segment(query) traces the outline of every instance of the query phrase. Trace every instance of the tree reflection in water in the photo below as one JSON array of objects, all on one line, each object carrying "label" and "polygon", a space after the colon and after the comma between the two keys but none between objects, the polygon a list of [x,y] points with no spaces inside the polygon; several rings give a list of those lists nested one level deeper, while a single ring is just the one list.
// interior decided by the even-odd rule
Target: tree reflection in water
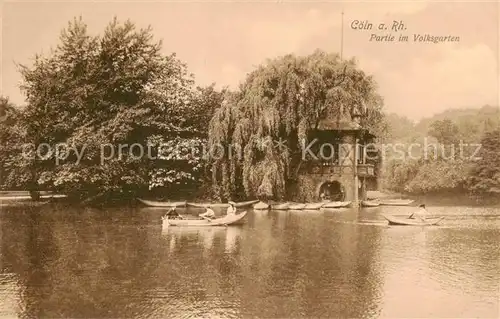
[{"label": "tree reflection in water", "polygon": [[[465,292],[460,300],[474,310],[478,303],[477,296],[488,297],[498,286],[498,266],[494,262],[500,255],[490,238],[499,238],[498,229],[478,230],[437,229],[427,231],[381,227],[355,223],[361,216],[349,211],[344,213],[264,212],[247,215],[245,224],[237,227],[196,229],[174,228],[164,231],[161,224],[161,210],[97,210],[50,206],[35,208],[7,208],[0,212],[1,238],[0,242],[1,272],[12,287],[18,285],[21,289],[7,291],[10,300],[17,299],[17,307],[19,317],[163,317],[341,317],[410,316],[411,312],[399,312],[406,295],[400,285],[413,283],[412,288],[420,295],[429,288],[436,289],[435,301],[446,300],[448,293],[455,294],[460,284]],[[420,313],[414,306],[413,311],[427,318],[433,311],[442,315],[454,314],[453,309],[421,307]],[[415,271],[421,283],[403,275]],[[13,291],[19,291],[19,296],[13,295]]]}]

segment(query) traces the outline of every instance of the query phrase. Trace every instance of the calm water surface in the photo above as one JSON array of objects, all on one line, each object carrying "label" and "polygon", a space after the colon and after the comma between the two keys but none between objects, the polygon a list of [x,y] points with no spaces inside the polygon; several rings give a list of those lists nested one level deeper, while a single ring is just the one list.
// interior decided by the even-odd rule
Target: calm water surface
[{"label": "calm water surface", "polygon": [[447,216],[441,227],[388,227],[380,213],[401,214],[411,213],[412,208],[375,208],[358,211],[348,209],[312,212],[249,212],[244,224],[238,227],[199,229],[162,229],[160,218],[163,210],[153,209],[96,210],[55,207],[5,207],[0,207],[0,316],[27,318],[39,317],[144,318],[332,317],[367,318],[379,317],[462,318],[478,317],[495,318],[499,317],[500,275],[500,209],[487,208],[439,207],[431,209],[434,213]]}]

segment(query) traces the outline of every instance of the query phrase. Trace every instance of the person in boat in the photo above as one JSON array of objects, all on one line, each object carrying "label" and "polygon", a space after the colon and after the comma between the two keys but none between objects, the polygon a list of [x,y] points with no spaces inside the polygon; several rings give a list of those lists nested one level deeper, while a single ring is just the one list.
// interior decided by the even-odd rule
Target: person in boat
[{"label": "person in boat", "polygon": [[215,213],[212,209],[208,208],[206,208],[206,212],[205,213],[198,215],[202,218],[210,220],[214,218],[215,217]]},{"label": "person in boat", "polygon": [[231,215],[235,215],[236,213],[236,206],[235,208],[234,203],[231,202],[229,203],[230,205],[227,210],[226,213],[228,216]]},{"label": "person in boat", "polygon": [[425,204],[421,204],[420,206],[419,204],[419,210],[413,213],[409,218],[412,219],[417,219],[423,222],[427,221],[426,220],[426,216],[428,215]]},{"label": "person in boat", "polygon": [[175,207],[172,207],[166,214],[167,219],[182,219],[182,217],[177,211]]}]

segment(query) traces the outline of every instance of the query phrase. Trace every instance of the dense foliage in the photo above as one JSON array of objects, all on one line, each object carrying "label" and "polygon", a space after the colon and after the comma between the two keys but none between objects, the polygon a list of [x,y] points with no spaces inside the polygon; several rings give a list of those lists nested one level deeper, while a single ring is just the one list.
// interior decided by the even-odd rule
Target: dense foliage
[{"label": "dense foliage", "polygon": [[470,109],[448,110],[429,119],[425,119],[415,124],[404,118],[393,115],[387,117],[389,121],[391,140],[401,142],[406,145],[417,142],[420,146],[416,148],[411,156],[396,158],[390,156],[384,168],[384,187],[396,191],[417,194],[447,192],[491,194],[498,192],[498,173],[496,168],[500,159],[499,131],[500,127],[500,109],[488,105],[479,109]]},{"label": "dense foliage", "polygon": [[497,197],[500,192],[500,127],[485,134],[481,141],[481,149],[479,153],[478,159],[470,174],[468,181],[469,187],[474,193],[483,194],[495,194]]},{"label": "dense foliage", "polygon": [[26,132],[24,141],[37,147],[45,142],[54,150],[57,144],[64,143],[67,147],[60,147],[60,152],[42,152],[40,156],[31,156],[23,168],[31,177],[34,186],[46,189],[55,189],[82,199],[89,199],[117,195],[134,195],[144,190],[196,183],[201,172],[201,156],[183,154],[183,150],[202,145],[207,133],[206,125],[216,105],[220,105],[221,95],[212,87],[195,89],[192,75],[188,73],[187,68],[175,55],[164,56],[161,52],[161,42],[155,42],[150,29],[137,30],[132,22],[119,23],[116,19],[110,23],[102,36],[90,36],[83,21],[74,19],[61,34],[59,46],[48,56],[36,56],[33,66],[20,66],[23,79],[22,88],[27,98],[27,106],[23,113]]},{"label": "dense foliage", "polygon": [[26,133],[23,123],[23,112],[9,102],[8,98],[0,97],[0,189],[8,185],[12,188],[20,188],[26,185],[30,178],[26,170],[22,167],[26,167],[28,163],[21,155],[22,151],[21,147],[23,139]]},{"label": "dense foliage", "polygon": [[[248,75],[239,91],[227,97],[225,105],[218,110],[210,123],[209,144],[211,148],[220,147],[224,150],[224,155],[212,160],[212,170],[214,186],[220,198],[225,199],[241,195],[252,197],[283,198],[286,194],[287,180],[294,178],[295,168],[301,160],[299,147],[307,138],[309,132],[317,127],[321,120],[327,118],[341,119],[350,117],[355,112],[364,116],[362,125],[377,134],[383,129],[382,100],[376,92],[376,86],[374,80],[357,67],[354,60],[341,60],[338,55],[317,51],[309,56],[300,57],[289,55],[271,60]],[[241,149],[240,156],[234,156],[231,148]]]}]

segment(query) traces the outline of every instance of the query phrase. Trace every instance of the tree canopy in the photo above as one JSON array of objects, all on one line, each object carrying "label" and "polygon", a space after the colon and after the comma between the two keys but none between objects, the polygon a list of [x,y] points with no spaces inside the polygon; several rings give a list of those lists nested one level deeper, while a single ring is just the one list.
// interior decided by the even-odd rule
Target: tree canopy
[{"label": "tree canopy", "polygon": [[470,174],[468,182],[470,188],[474,193],[483,194],[493,194],[497,195],[500,194],[500,128],[487,132],[481,140],[481,148],[478,155],[478,159]]},{"label": "tree canopy", "polygon": [[12,188],[18,188],[27,183],[29,177],[22,168],[27,162],[20,156],[23,138],[26,133],[23,124],[23,113],[11,103],[7,97],[0,97],[0,188],[4,187],[8,185]]},{"label": "tree canopy", "polygon": [[[45,188],[53,188],[84,198],[116,193],[125,194],[134,194],[143,189],[193,182],[193,173],[201,162],[200,158],[182,158],[182,165],[178,165],[177,156],[166,156],[165,152],[178,154],[184,146],[201,144],[207,130],[199,124],[200,120],[208,121],[212,114],[214,105],[208,105],[217,98],[213,87],[195,90],[193,77],[182,62],[173,54],[165,56],[161,51],[161,42],[154,41],[151,28],[138,30],[132,22],[126,21],[122,23],[115,19],[108,25],[102,35],[90,36],[82,19],[75,19],[62,31],[59,44],[48,57],[37,55],[33,65],[20,67],[23,78],[22,89],[26,95],[28,104],[25,111],[26,141],[36,146],[46,142],[53,147],[59,143],[64,143],[84,153],[80,161],[71,150],[65,159],[56,163],[56,152],[41,158],[33,157],[31,170],[35,182]],[[139,147],[135,148],[135,154],[130,147],[134,144],[140,144],[145,152],[148,145],[156,146],[154,154],[158,155],[158,145],[167,144],[159,154],[164,159],[160,166],[145,156],[140,156]],[[105,145],[109,145],[106,151],[114,154],[103,162],[102,153]],[[118,144],[128,146],[118,155]]]},{"label": "tree canopy", "polygon": [[[300,143],[306,139],[309,132],[317,127],[322,119],[335,119],[350,118],[355,112],[364,116],[361,125],[379,135],[384,129],[381,97],[377,94],[375,80],[358,68],[355,60],[341,60],[338,55],[317,51],[310,55],[304,56],[287,55],[268,61],[249,74],[237,92],[227,96],[225,103],[215,114],[210,123],[209,134],[209,144],[211,148],[220,147],[224,148],[224,156],[212,160],[212,170],[214,186],[220,198],[230,198],[242,193],[248,197],[260,196],[264,197],[281,198],[286,194],[286,180],[293,177],[294,168],[301,159],[297,158]],[[234,156],[231,148],[241,149],[241,156]]]},{"label": "tree canopy", "polygon": [[[499,107],[486,106],[478,108],[448,110],[414,124],[404,118],[389,115],[389,125],[396,134],[392,135],[391,139],[408,143],[418,142],[421,146],[419,150],[413,154],[415,157],[402,160],[394,159],[388,161],[384,168],[384,186],[391,190],[417,194],[447,192],[451,191],[462,193],[471,192],[483,195],[494,194],[498,186],[496,179],[496,159],[500,157],[500,146],[497,141],[500,124],[500,111]],[[425,156],[425,137],[431,137],[436,140],[428,140],[430,156]],[[476,153],[477,145],[481,145],[480,153]],[[473,157],[482,157],[478,161]],[[407,123],[402,127],[401,122]]]}]

